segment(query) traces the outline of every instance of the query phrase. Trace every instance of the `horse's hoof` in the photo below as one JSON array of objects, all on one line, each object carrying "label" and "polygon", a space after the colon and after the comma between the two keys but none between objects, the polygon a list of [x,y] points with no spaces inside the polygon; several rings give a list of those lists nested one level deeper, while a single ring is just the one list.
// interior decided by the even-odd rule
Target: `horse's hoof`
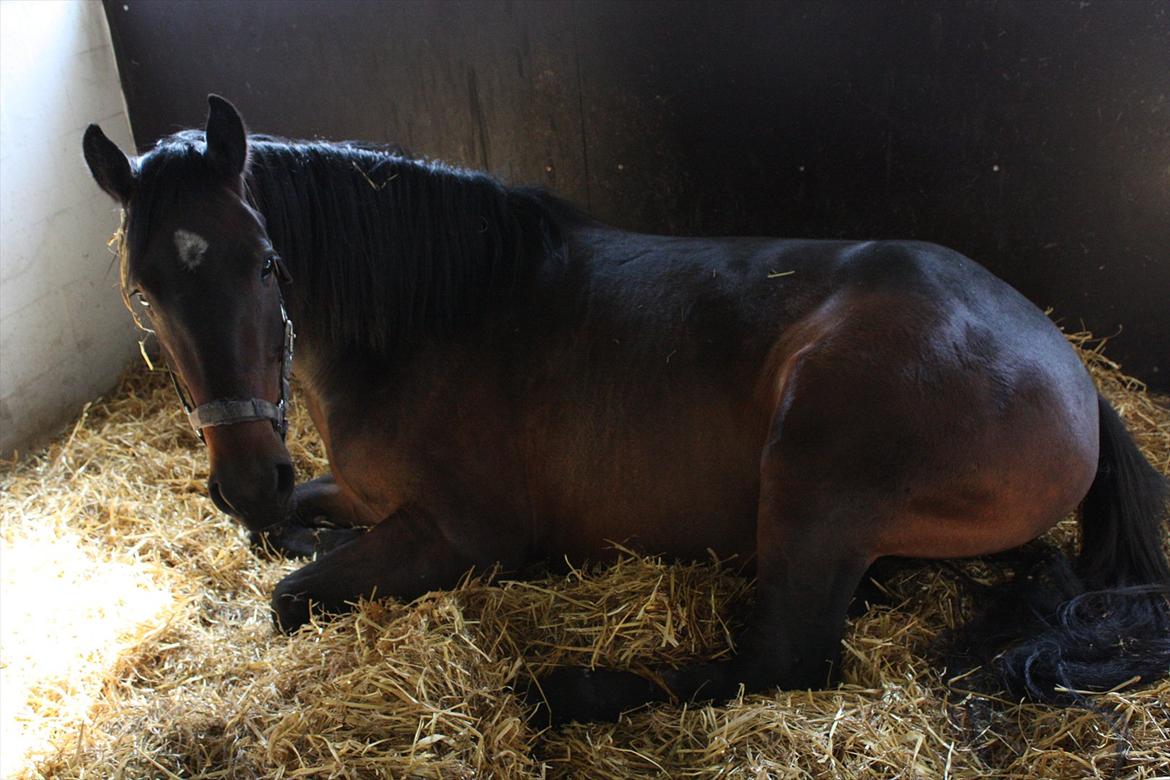
[{"label": "horse's hoof", "polygon": [[251,533],[251,542],[254,547],[267,553],[286,558],[311,558],[326,554],[332,550],[360,536],[365,529],[347,528],[316,528],[293,524],[286,524],[277,530]]},{"label": "horse's hoof", "polygon": [[291,634],[311,620],[311,606],[308,594],[285,587],[283,582],[277,584],[270,602],[275,626],[280,633]]},{"label": "horse's hoof", "polygon": [[573,722],[616,722],[622,713],[648,703],[667,699],[666,692],[653,683],[629,672],[606,670],[590,670],[583,668],[562,668],[533,683],[526,693],[527,700],[536,706],[532,719],[539,726],[558,726]]}]

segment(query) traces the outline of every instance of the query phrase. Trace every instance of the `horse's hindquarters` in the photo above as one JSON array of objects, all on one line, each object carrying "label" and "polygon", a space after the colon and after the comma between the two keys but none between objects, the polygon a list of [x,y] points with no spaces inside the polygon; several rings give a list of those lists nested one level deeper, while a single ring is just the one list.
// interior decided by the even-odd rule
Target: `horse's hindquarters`
[{"label": "horse's hindquarters", "polygon": [[934,558],[978,555],[1015,547],[1040,535],[1076,506],[1089,487],[1097,466],[1096,391],[1071,347],[1040,312],[1021,308],[1013,297],[1004,306],[975,313],[957,302],[906,297],[895,300],[884,293],[855,294],[842,306],[849,314],[813,335],[781,391],[771,447],[782,449],[787,463],[840,501],[869,504],[868,518],[853,542],[872,554]]}]

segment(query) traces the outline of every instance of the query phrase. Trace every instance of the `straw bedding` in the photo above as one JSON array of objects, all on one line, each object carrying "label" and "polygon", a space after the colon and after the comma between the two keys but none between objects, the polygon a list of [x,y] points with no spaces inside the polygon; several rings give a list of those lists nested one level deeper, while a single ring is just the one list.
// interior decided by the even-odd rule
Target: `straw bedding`
[{"label": "straw bedding", "polygon": [[[269,588],[296,563],[258,558],[232,521],[219,515],[204,495],[206,455],[181,418],[165,377],[134,369],[111,396],[89,405],[73,429],[44,451],[6,466],[0,474],[4,586],[2,641],[4,774],[57,777],[312,778],[341,777],[923,777],[1163,777],[1170,774],[1170,682],[1094,696],[1098,711],[1046,708],[956,691],[932,654],[932,641],[966,615],[971,606],[952,571],[940,563],[910,567],[883,585],[889,598],[850,622],[845,641],[844,687],[834,691],[755,694],[718,706],[663,706],[629,715],[618,724],[573,726],[543,733],[526,722],[526,704],[515,694],[534,674],[558,664],[643,668],[711,658],[730,651],[730,639],[752,589],[727,563],[674,565],[629,554],[614,566],[521,583],[477,573],[452,591],[431,594],[412,604],[365,602],[354,614],[307,627],[290,639],[273,633],[268,608]],[[1071,337],[1157,467],[1170,474],[1170,413],[1081,336]],[[301,412],[294,418],[290,449],[304,476],[325,471],[322,448]],[[1075,524],[1069,518],[1052,535],[1061,544],[1075,545]],[[987,563],[967,562],[966,570],[987,574]]]}]

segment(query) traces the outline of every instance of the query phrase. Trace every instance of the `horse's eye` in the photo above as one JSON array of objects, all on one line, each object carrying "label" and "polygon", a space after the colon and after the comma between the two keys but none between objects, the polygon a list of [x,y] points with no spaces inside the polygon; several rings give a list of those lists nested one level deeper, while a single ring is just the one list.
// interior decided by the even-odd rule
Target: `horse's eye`
[{"label": "horse's eye", "polygon": [[143,294],[143,293],[137,291],[133,293],[133,296],[139,305],[147,309],[151,308],[149,303]]},{"label": "horse's eye", "polygon": [[278,258],[275,254],[270,254],[266,256],[264,264],[261,271],[262,278],[267,279],[275,272]]}]

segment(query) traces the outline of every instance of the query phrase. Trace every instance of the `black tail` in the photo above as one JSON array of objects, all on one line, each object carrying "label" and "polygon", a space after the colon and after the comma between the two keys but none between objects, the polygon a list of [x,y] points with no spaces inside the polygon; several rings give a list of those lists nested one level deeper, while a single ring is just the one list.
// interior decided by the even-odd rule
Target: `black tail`
[{"label": "black tail", "polygon": [[1099,397],[1100,445],[1098,472],[1082,505],[1082,550],[1077,563],[1078,572],[1090,587],[1107,588],[1122,585],[1151,585],[1170,587],[1170,568],[1162,548],[1163,521],[1167,511],[1168,484],[1165,478],[1153,468],[1138,449],[1117,413],[1104,398]]},{"label": "black tail", "polygon": [[1170,568],[1161,544],[1167,508],[1167,482],[1141,454],[1115,410],[1099,397],[1100,451],[1097,475],[1082,505],[1082,551],[1073,567],[1061,554],[1047,556],[1028,572],[1020,571],[1012,582],[990,589],[988,610],[962,631],[963,656],[980,660],[1012,694],[1062,705],[1085,700],[1080,692],[1107,691],[1133,681],[1145,683],[1170,675]]}]

